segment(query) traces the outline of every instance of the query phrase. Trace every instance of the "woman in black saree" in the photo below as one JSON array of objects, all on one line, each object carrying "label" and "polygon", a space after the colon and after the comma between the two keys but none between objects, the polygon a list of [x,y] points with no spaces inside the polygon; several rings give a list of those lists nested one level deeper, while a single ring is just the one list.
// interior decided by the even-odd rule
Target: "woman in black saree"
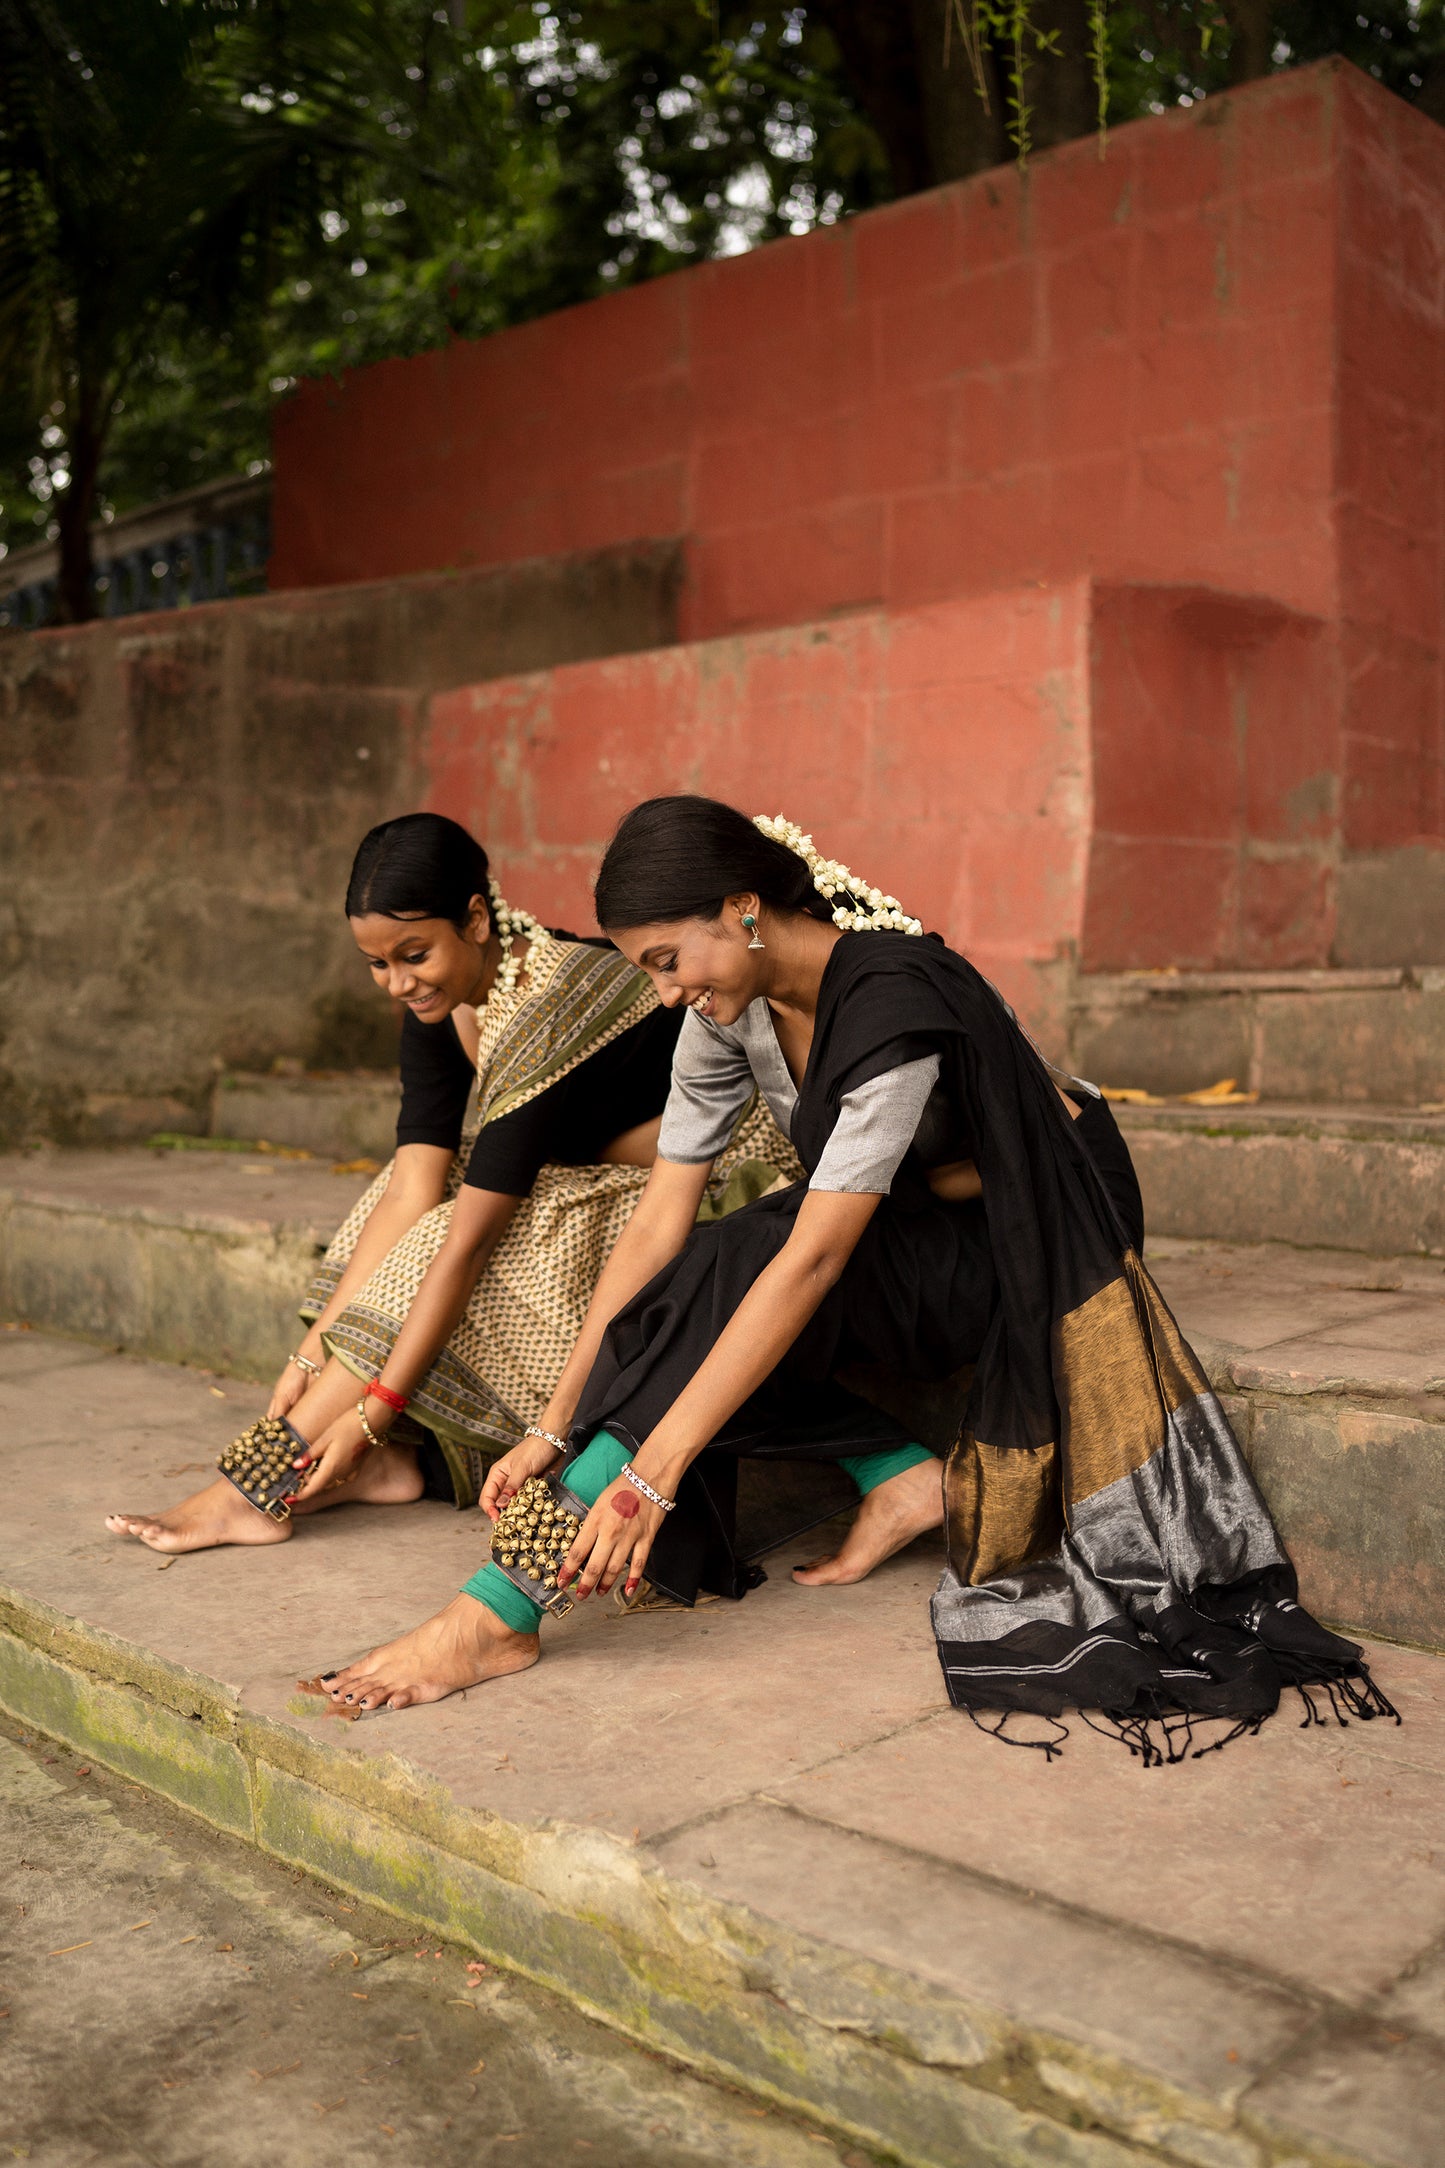
[{"label": "woman in black saree", "polygon": [[[581,1333],[535,1436],[495,1465],[481,1501],[492,1516],[558,1462],[583,1522],[553,1582],[507,1555],[485,1567],[435,1620],[325,1682],[346,1714],[407,1705],[536,1661],[541,1613],[646,1578],[685,1603],[704,1588],[736,1598],[763,1576],[736,1541],[735,1496],[742,1458],[841,1462],[864,1497],[839,1551],[794,1576],[807,1584],[860,1579],[892,1552],[946,1518],[950,1561],[933,1610],[949,1695],[968,1710],[1099,1708],[1149,1755],[1148,1721],[1219,1716],[1252,1727],[1273,1710],[1283,1683],[1326,1683],[1361,1715],[1383,1710],[1353,1645],[1324,1632],[1297,1606],[1293,1573],[1218,1402],[1141,1263],[1142,1212],[1129,1158],[1109,1111],[1092,1087],[1057,1084],[997,993],[972,967],[780,819],[755,822],[709,799],[655,799],[627,816],[606,855],[596,887],[599,922],[685,1018],[653,1174],[601,1277]],[[756,1084],[789,1134],[809,1177],[694,1232],[698,1197],[741,1090]],[[903,1424],[845,1387],[838,1371],[861,1359],[918,1382],[975,1371],[945,1478]]]}]

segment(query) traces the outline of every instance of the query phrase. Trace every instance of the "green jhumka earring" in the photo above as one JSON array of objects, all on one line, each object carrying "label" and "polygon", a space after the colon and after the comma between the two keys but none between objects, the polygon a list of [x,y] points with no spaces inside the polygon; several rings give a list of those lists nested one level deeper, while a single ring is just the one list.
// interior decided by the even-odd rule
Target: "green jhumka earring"
[{"label": "green jhumka earring", "polygon": [[750,913],[741,914],[741,922],[743,926],[751,935],[748,945],[749,950],[762,950],[766,945],[757,931],[757,924],[755,916]]}]

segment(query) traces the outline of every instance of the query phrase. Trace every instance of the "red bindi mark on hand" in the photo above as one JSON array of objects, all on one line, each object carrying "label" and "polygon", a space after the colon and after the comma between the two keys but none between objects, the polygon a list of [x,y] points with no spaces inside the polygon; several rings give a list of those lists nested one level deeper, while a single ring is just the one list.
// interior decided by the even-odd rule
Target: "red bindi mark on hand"
[{"label": "red bindi mark on hand", "polygon": [[615,1495],[611,1501],[612,1510],[621,1518],[628,1520],[636,1516],[639,1510],[639,1502],[636,1496],[629,1492]]}]

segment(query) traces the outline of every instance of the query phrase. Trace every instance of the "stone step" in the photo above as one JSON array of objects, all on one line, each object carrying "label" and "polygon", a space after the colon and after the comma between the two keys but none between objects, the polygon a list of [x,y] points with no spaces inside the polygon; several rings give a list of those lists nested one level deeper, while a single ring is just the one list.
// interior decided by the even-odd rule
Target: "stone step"
[{"label": "stone step", "polygon": [[342,1728],[295,1686],[435,1611],[477,1562],[477,1521],[432,1501],[392,1512],[341,1504],[276,1548],[165,1558],[105,1534],[104,1512],[174,1496],[262,1401],[258,1391],[28,1333],[0,1334],[0,1461],[8,1471],[0,1703],[15,1718],[281,1861],[544,1984],[650,2049],[803,2116],[811,2129],[917,2168],[1325,2168],[1438,2168],[1445,2104],[1445,1884],[1436,1861],[1445,1794],[1445,1660],[1380,1644],[1372,1668],[1406,1722],[1300,1729],[1293,1708],[1227,1751],[1148,1772],[1075,1720],[1061,1761],[1004,1747],[945,1706],[926,1617],[942,1546],[916,1544],[860,1586],[816,1591],[792,1583],[785,1552],[746,1602],[627,1617],[594,1602],[548,1632],[541,1666],[477,1692]]},{"label": "stone step", "polygon": [[[1150,1239],[1149,1261],[1224,1397],[1301,1571],[1308,1602],[1333,1620],[1432,1646],[1445,1646],[1445,1266],[1422,1257],[1366,1260],[1351,1252],[1163,1237]],[[327,1241],[366,1180],[261,1155],[117,1150],[0,1157],[0,1316],[134,1353],[256,1381],[273,1380],[297,1336],[296,1303]],[[913,1395],[905,1412],[934,1447],[944,1449],[960,1411],[944,1393]]]},{"label": "stone step", "polygon": [[224,1074],[218,1078],[212,1097],[209,1127],[212,1137],[268,1142],[343,1161],[366,1156],[383,1162],[393,1154],[400,1089],[396,1072],[357,1071],[284,1075]]},{"label": "stone step", "polygon": [[1388,1255],[1445,1255],[1445,1114],[1362,1106],[1263,1104],[1213,1107],[1115,1105],[1115,1111],[1138,1170],[1150,1233],[1197,1236],[1232,1242],[1270,1241]]},{"label": "stone step", "polygon": [[1151,972],[1087,975],[1075,980],[1069,1007],[1067,1064],[1077,1073],[1106,1086],[1134,1086],[1161,1093],[1193,1092],[1228,1076],[1271,1101],[1414,1106],[1445,1102],[1445,969],[1441,967],[1200,973]]},{"label": "stone step", "polygon": [[363,1174],[333,1175],[324,1163],[295,1162],[257,1153],[151,1150],[140,1147],[0,1156],[0,1312],[109,1346],[251,1379],[272,1380],[299,1336],[297,1302],[332,1234],[369,1179]]}]

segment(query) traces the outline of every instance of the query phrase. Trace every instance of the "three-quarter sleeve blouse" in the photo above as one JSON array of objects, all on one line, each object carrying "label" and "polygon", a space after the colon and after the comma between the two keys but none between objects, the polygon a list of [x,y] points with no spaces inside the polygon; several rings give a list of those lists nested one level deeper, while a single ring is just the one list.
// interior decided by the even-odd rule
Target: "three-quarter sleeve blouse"
[{"label": "three-quarter sleeve blouse", "polygon": [[[766,1000],[760,996],[733,1025],[717,1025],[688,1010],[678,1039],[658,1147],[659,1157],[680,1164],[703,1164],[720,1154],[754,1091],[760,1090],[782,1132],[789,1135],[798,1092],[785,1063]],[[887,1195],[941,1075],[939,1056],[930,1053],[889,1070],[844,1095],[837,1122],[808,1185],[818,1191]]]}]

